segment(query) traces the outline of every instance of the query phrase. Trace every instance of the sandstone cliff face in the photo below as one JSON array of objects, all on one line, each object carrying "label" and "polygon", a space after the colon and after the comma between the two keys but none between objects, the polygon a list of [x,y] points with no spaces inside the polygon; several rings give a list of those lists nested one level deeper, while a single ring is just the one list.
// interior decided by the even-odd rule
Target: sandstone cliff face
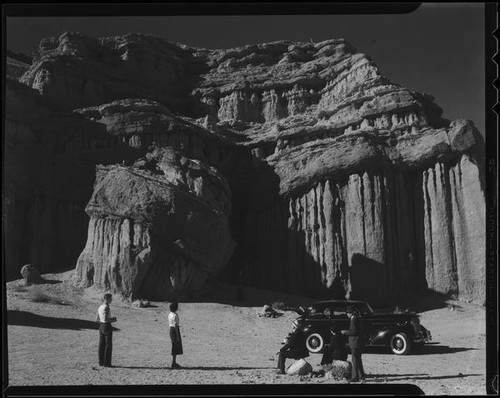
[{"label": "sandstone cliff face", "polygon": [[[477,166],[464,154],[452,167],[438,162],[434,168],[420,172],[403,173],[393,168],[372,169],[344,177],[332,177],[317,183],[306,192],[289,198],[272,210],[259,215],[254,222],[249,220],[249,232],[261,256],[254,262],[265,265],[258,267],[250,265],[247,271],[252,278],[259,279],[257,268],[269,270],[271,283],[289,287],[294,291],[310,294],[325,287],[330,289],[335,296],[339,291],[351,297],[368,299],[372,302],[383,302],[385,298],[396,299],[404,297],[409,293],[428,289],[472,300],[476,297],[480,300],[485,294],[485,267],[470,266],[471,262],[484,262],[482,218],[484,214],[483,193],[477,173]],[[475,173],[474,183],[459,182],[455,177]],[[458,210],[465,207],[467,203],[475,202],[467,214]],[[275,240],[268,240],[274,236],[284,236],[277,246]]]},{"label": "sandstone cliff face", "polygon": [[196,71],[199,67],[189,52],[155,37],[135,34],[101,39],[93,39],[78,33],[66,33],[57,38],[48,38],[43,40],[35,53],[34,63],[28,72],[21,78],[22,82],[69,110],[74,108],[101,104],[112,100],[133,97],[146,98],[159,100],[175,109],[185,108],[185,94],[190,88],[191,80],[196,78]]},{"label": "sandstone cliff face", "polygon": [[[34,89],[16,87],[8,96],[7,128],[9,137],[18,137],[19,149],[11,156],[14,173],[10,198],[24,198],[34,206],[32,186],[48,186],[72,200],[92,197],[86,209],[90,219],[86,246],[78,261],[77,273],[80,283],[111,289],[127,295],[139,294],[166,297],[197,289],[206,275],[219,275],[234,282],[238,273],[246,284],[308,294],[368,299],[379,304],[429,289],[482,303],[485,296],[485,257],[484,142],[471,121],[446,121],[430,95],[418,93],[392,83],[380,74],[374,62],[342,39],[313,43],[275,42],[224,50],[206,50],[168,43],[151,36],[133,35],[96,39],[70,33],[41,42],[32,66],[19,80]],[[148,197],[134,198],[134,186],[149,187],[144,181],[168,180],[170,184],[155,194],[159,204],[178,203],[179,214],[168,213],[180,235],[211,241],[210,231],[201,227],[182,229],[188,208],[197,209],[193,197],[203,197],[210,210],[200,210],[202,224],[211,211],[222,212],[231,232],[224,228],[221,257],[216,259],[210,249],[193,243],[179,250],[167,227],[153,228],[141,218],[148,214],[135,200],[148,202]],[[53,165],[40,177],[30,158],[43,165],[48,159],[36,137],[46,137],[52,156],[65,158],[64,173],[83,176],[79,179],[55,179]],[[147,161],[130,166],[151,148],[168,148],[178,151],[177,160],[146,170]],[[99,168],[91,197],[94,165],[124,163],[119,166]],[[23,209],[7,211],[9,217],[20,217]],[[19,239],[22,233],[17,229],[9,239]],[[230,235],[236,243],[232,257],[230,248]],[[228,180],[223,190],[217,188],[224,177]],[[163,225],[156,216],[151,225]],[[116,197],[125,199],[119,207]],[[129,174],[141,169],[140,176]],[[169,266],[158,266],[157,259]]]},{"label": "sandstone cliff face", "polygon": [[[482,302],[485,296],[484,271],[484,228],[484,191],[481,185],[483,140],[471,123],[466,121],[449,122],[441,118],[441,110],[429,95],[417,93],[391,83],[380,75],[374,63],[340,39],[312,45],[275,43],[233,51],[229,60],[216,51],[211,71],[203,77],[200,89],[207,113],[219,119],[219,124],[231,126],[247,138],[242,143],[258,158],[265,160],[279,177],[280,201],[251,213],[247,220],[247,243],[253,255],[246,269],[250,283],[261,283],[310,294],[329,288],[330,293],[381,302],[402,297],[409,292],[418,292],[427,288],[466,299]],[[465,161],[475,175],[475,187],[456,186],[462,173],[459,165]],[[433,169],[433,179],[439,165],[443,178],[428,184],[428,170]],[[299,50],[304,54],[299,68],[291,69],[298,64],[289,54]],[[256,60],[251,68],[247,68],[250,48]],[[258,51],[269,54],[267,58],[257,57]],[[466,284],[458,285],[464,271]],[[457,264],[469,264],[460,271]],[[474,264],[467,260],[476,254]],[[470,205],[470,211],[459,211]],[[474,221],[474,227],[464,227]]]},{"label": "sandstone cliff face", "polygon": [[480,264],[484,262],[484,236],[483,227],[485,220],[484,194],[480,182],[477,164],[468,155],[464,155],[453,164],[449,165],[440,162],[433,167],[423,172],[422,181],[422,186],[424,201],[424,236],[426,275],[428,286],[433,289],[445,293],[451,293],[466,297],[485,297],[485,280],[486,276],[484,267],[471,266],[471,264]]}]

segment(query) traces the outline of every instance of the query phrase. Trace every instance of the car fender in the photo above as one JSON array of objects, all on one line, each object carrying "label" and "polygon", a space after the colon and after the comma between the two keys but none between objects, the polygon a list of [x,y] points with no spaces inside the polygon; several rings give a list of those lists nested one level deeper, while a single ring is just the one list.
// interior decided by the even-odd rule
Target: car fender
[{"label": "car fender", "polygon": [[413,332],[411,329],[411,324],[409,328],[407,324],[399,327],[395,326],[391,326],[383,328],[377,332],[377,334],[371,337],[370,341],[370,345],[388,345],[392,336],[397,333],[403,332],[409,336],[413,336]]},{"label": "car fender", "polygon": [[389,340],[393,333],[393,328],[387,328],[382,330],[381,330],[375,335],[371,337],[370,342],[371,345],[384,345],[388,344]]},{"label": "car fender", "polygon": [[324,327],[319,327],[315,325],[308,324],[301,328],[301,329],[307,337],[311,334],[315,333],[320,334],[324,341],[325,345],[328,345],[330,341],[331,334],[328,328]]}]

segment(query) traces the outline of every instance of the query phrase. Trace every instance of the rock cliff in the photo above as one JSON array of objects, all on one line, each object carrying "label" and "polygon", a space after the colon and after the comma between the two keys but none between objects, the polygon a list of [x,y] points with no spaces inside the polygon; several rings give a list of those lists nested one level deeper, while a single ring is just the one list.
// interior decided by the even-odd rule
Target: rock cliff
[{"label": "rock cliff", "polygon": [[195,82],[198,68],[203,65],[196,62],[189,52],[176,45],[164,41],[156,37],[136,34],[128,34],[123,36],[100,39],[94,39],[78,33],[66,33],[57,38],[49,38],[42,40],[38,48],[34,53],[33,67],[21,77],[21,81],[69,110],[79,107],[96,105],[108,102],[113,99],[135,97],[159,100],[175,109],[186,111],[187,93]]},{"label": "rock cliff", "polygon": [[20,54],[7,50],[6,53],[6,74],[7,78],[15,80],[19,79],[30,67],[32,60],[24,54]]},{"label": "rock cliff", "polygon": [[[68,267],[76,262],[75,252],[80,251],[76,273],[78,282],[127,294],[167,298],[197,291],[205,277],[219,275],[229,281],[311,295],[362,298],[381,304],[429,289],[482,304],[485,296],[485,253],[484,142],[471,121],[447,121],[431,96],[399,86],[381,75],[374,62],[341,38],[317,43],[275,42],[221,50],[207,50],[169,43],[152,36],[132,34],[95,40],[74,32],[41,41],[30,68],[16,81],[7,82],[7,165],[12,171],[7,195],[6,218],[12,231],[8,236],[7,266],[9,270],[29,261],[44,272],[64,242],[53,237],[72,239],[71,254],[64,258]],[[47,211],[47,203],[64,208],[77,222]],[[87,228],[83,213],[84,202],[90,219],[86,247],[81,231]],[[32,258],[15,250],[24,246]],[[31,231],[28,240],[21,238],[25,230]],[[146,202],[163,211],[146,209]],[[65,222],[75,227],[69,234]],[[40,214],[34,219],[25,214]]]}]

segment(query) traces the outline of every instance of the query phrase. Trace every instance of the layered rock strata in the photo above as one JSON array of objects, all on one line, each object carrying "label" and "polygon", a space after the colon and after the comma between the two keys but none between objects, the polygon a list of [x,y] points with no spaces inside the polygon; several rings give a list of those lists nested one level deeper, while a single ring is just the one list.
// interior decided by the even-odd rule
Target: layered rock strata
[{"label": "layered rock strata", "polygon": [[[186,275],[213,275],[251,285],[319,296],[365,298],[380,304],[429,290],[481,303],[485,296],[485,254],[484,141],[470,121],[447,121],[430,95],[418,93],[393,83],[381,75],[374,62],[341,38],[317,43],[274,42],[222,50],[208,50],[173,44],[145,34],[93,39],[73,32],[42,41],[31,66],[19,80],[32,88],[7,92],[7,134],[11,137],[47,137],[52,156],[68,158],[64,169],[70,176],[74,171],[83,178],[58,184],[52,176],[56,169],[48,167],[43,177],[36,174],[27,152],[47,163],[48,155],[40,153],[40,143],[28,144],[21,139],[10,164],[27,172],[15,172],[9,198],[33,198],[32,185],[71,187],[67,198],[90,198],[95,164],[126,164],[98,170],[98,181],[104,181],[101,174],[127,173],[143,166],[127,166],[146,154],[150,148],[173,148],[187,158],[215,168],[217,176],[227,178],[231,199],[231,213],[225,215],[236,246],[228,264],[204,268],[205,258],[187,260],[188,251],[179,253]],[[98,215],[89,203],[90,226],[87,246],[78,262],[79,281],[122,292],[161,295],[162,289],[144,281],[136,286],[132,275],[140,275],[140,262],[135,256],[90,255],[89,245],[146,238],[152,231],[125,236],[121,231],[141,222],[139,210],[130,218],[121,213],[114,217]],[[162,276],[163,293],[192,289],[187,276],[175,286]],[[158,172],[162,179],[178,176],[176,164]],[[126,267],[127,282],[118,282],[114,268]],[[161,250],[170,257],[172,245],[148,246],[152,250]],[[85,262],[94,264],[94,279],[87,277]],[[172,269],[144,265],[155,275]],[[22,217],[22,207],[6,213],[9,218]],[[103,191],[96,182],[91,202]],[[8,238],[17,242],[22,234],[19,229]],[[196,206],[186,197],[186,206]]]},{"label": "layered rock strata", "polygon": [[68,32],[57,38],[45,38],[34,53],[34,62],[29,71],[22,76],[21,81],[67,109],[102,104],[114,99],[120,99],[132,97],[147,98],[161,101],[174,109],[186,109],[187,94],[200,66],[189,52],[176,45],[164,41],[155,37],[136,34],[99,39],[94,39],[81,34]]},{"label": "layered rock strata", "polygon": [[[262,209],[250,210],[247,219],[247,251],[250,255],[245,272],[249,283],[312,294],[329,289],[330,294],[366,299],[382,303],[428,289],[481,303],[485,296],[484,233],[483,140],[471,122],[458,120],[451,123],[441,117],[441,110],[429,95],[416,93],[392,83],[380,75],[374,63],[340,39],[321,43],[295,44],[273,43],[230,51],[230,62],[216,50],[211,71],[205,76],[198,91],[210,106],[208,113],[219,119],[219,125],[231,126],[247,138],[241,143],[272,167],[279,180],[279,199]],[[248,52],[252,47],[254,55],[267,47],[273,49],[274,58],[259,59],[255,67],[247,67]],[[292,73],[288,53],[299,49],[308,54]],[[474,183],[468,177],[465,185],[458,176],[475,174]]]}]

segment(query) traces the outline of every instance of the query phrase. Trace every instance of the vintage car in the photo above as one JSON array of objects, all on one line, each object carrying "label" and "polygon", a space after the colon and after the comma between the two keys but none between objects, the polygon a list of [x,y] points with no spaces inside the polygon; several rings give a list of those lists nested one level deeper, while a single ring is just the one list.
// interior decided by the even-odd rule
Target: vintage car
[{"label": "vintage car", "polygon": [[368,303],[363,301],[339,300],[317,302],[306,308],[300,307],[294,310],[300,315],[296,320],[297,328],[306,334],[306,346],[310,353],[322,353],[329,342],[332,328],[338,328],[344,330],[349,329],[350,320],[346,314],[347,307],[352,305],[362,319],[366,346],[382,346],[389,347],[395,355],[407,355],[412,349],[423,345],[431,340],[431,332],[420,324],[419,316],[414,313],[375,313]]}]

